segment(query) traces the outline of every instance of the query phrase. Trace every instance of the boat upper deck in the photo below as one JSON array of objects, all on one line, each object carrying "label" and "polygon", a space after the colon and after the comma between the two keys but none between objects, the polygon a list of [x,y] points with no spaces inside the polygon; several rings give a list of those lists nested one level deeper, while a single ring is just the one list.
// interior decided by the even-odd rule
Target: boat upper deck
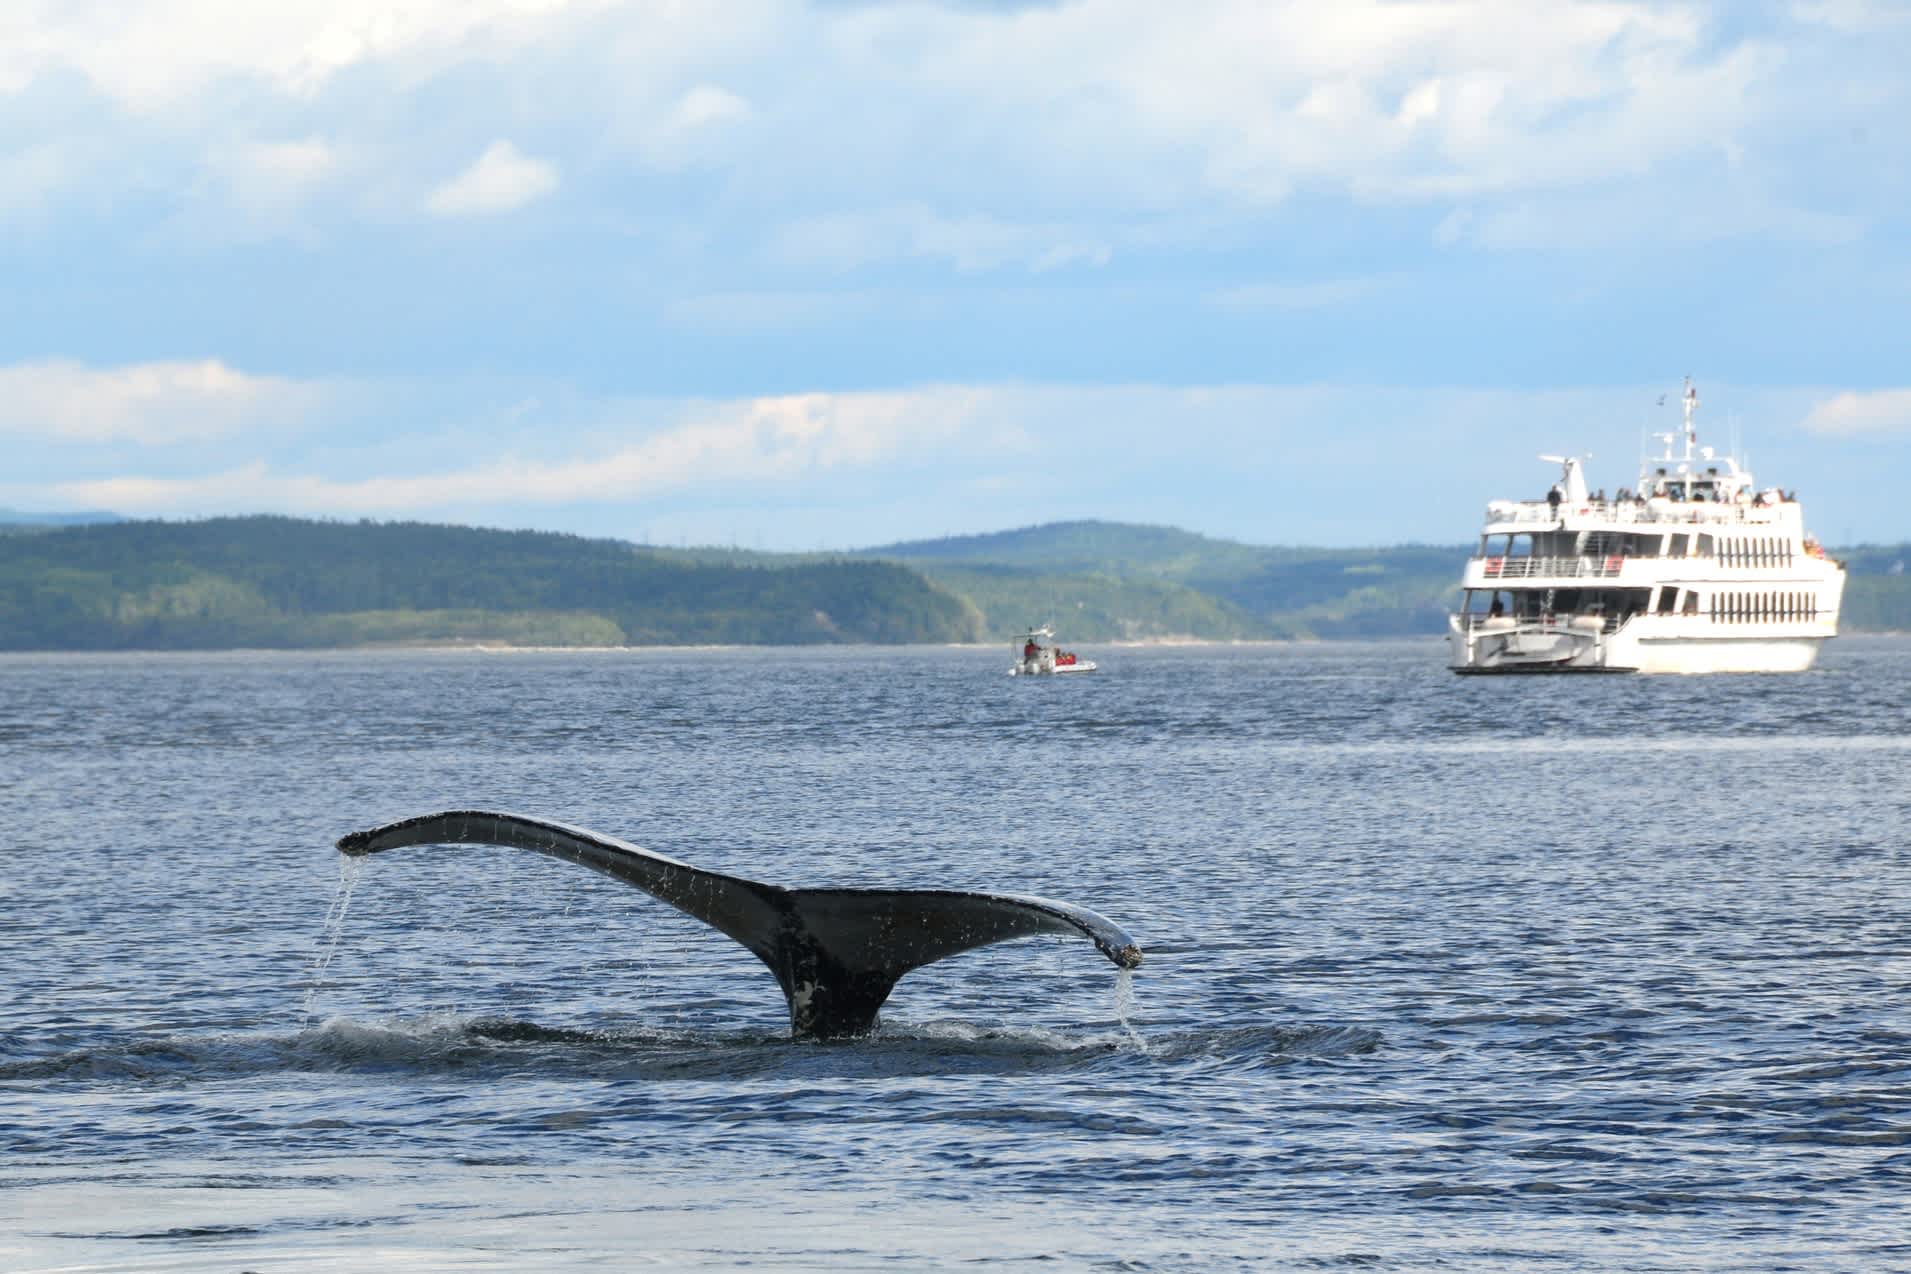
[{"label": "boat upper deck", "polygon": [[[1683,397],[1684,423],[1682,434],[1662,433],[1664,454],[1643,462],[1636,491],[1622,488],[1612,500],[1588,487],[1580,457],[1544,456],[1539,458],[1562,465],[1561,476],[1543,499],[1489,502],[1485,518],[1487,536],[1546,528],[1573,530],[1695,524],[1757,527],[1800,539],[1803,533],[1802,512],[1795,495],[1776,488],[1758,489],[1751,473],[1733,456],[1718,456],[1711,447],[1699,447],[1694,422],[1698,396],[1688,379]],[[1683,454],[1675,454],[1674,446],[1683,437]]]},{"label": "boat upper deck", "polygon": [[1744,500],[1724,501],[1676,499],[1658,495],[1642,497],[1624,493],[1613,500],[1591,495],[1577,503],[1542,500],[1496,501],[1488,505],[1485,522],[1487,534],[1565,525],[1569,529],[1593,526],[1667,525],[1700,523],[1759,526],[1784,531],[1802,528],[1802,513],[1796,498],[1769,492]]}]

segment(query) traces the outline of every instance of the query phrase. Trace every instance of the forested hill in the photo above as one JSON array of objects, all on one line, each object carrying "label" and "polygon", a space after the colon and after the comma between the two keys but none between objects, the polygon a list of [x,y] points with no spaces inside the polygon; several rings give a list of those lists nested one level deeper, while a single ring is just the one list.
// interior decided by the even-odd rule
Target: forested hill
[{"label": "forested hill", "polygon": [[943,587],[971,598],[993,625],[1054,619],[1079,639],[1138,638],[1183,634],[1214,638],[1377,637],[1442,633],[1469,549],[1460,545],[1346,549],[1258,546],[1202,536],[1175,528],[1077,520],[990,534],[895,544],[866,551],[868,555],[913,565]]},{"label": "forested hill", "polygon": [[[669,550],[566,535],[412,523],[332,522],[249,516],[198,521],[46,526],[0,536],[0,650],[217,649],[469,641],[525,645],[896,643],[1002,641],[1025,624],[1052,622],[1070,644],[1117,640],[1433,636],[1442,633],[1469,547],[1459,545],[1344,549],[1257,547],[1166,528],[1103,522],[1060,523],[993,534],[891,545],[848,555],[790,555],[715,549]],[[1911,544],[1836,550],[1849,567],[1842,631],[1911,630]]]},{"label": "forested hill", "polygon": [[903,565],[872,561],[789,559],[779,565],[706,564],[617,542],[538,532],[516,532],[411,523],[328,522],[248,516],[191,522],[119,522],[0,537],[0,648],[73,650],[329,646],[383,642],[463,640],[565,645],[973,641],[983,636],[975,609]]}]

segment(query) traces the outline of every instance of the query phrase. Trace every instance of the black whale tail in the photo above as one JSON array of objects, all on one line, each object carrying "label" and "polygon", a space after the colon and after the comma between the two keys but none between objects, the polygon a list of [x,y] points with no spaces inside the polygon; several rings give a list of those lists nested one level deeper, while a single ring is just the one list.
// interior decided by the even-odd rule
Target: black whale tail
[{"label": "black whale tail", "polygon": [[1139,947],[1118,925],[1088,909],[1032,897],[952,890],[831,889],[793,890],[701,869],[597,833],[553,821],[486,811],[448,811],[415,817],[344,836],[337,849],[354,857],[419,844],[480,843],[524,848],[583,865],[629,883],[726,934],[756,955],[775,974],[788,1002],[794,1036],[832,1038],[868,1033],[894,984],[909,971],[973,948],[1040,933],[1076,933],[1087,937],[1116,966],[1133,969],[1143,961]]}]

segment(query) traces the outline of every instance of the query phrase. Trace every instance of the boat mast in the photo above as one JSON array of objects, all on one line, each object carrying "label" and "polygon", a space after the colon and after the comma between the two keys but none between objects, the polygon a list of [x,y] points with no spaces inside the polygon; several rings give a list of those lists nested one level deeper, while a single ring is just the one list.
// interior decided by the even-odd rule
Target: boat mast
[{"label": "boat mast", "polygon": [[1685,439],[1685,451],[1683,459],[1689,463],[1693,460],[1696,441],[1695,428],[1693,422],[1694,413],[1699,403],[1696,389],[1689,375],[1684,378],[1683,411]]}]

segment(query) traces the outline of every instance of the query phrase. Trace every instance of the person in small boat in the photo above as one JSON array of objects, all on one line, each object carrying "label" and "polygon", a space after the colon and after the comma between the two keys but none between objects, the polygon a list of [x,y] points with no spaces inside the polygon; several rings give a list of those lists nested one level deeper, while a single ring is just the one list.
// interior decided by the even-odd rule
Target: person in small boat
[{"label": "person in small boat", "polygon": [[1040,648],[1033,638],[1027,640],[1023,650],[1023,659],[1026,661],[1033,660],[1037,657]]}]

